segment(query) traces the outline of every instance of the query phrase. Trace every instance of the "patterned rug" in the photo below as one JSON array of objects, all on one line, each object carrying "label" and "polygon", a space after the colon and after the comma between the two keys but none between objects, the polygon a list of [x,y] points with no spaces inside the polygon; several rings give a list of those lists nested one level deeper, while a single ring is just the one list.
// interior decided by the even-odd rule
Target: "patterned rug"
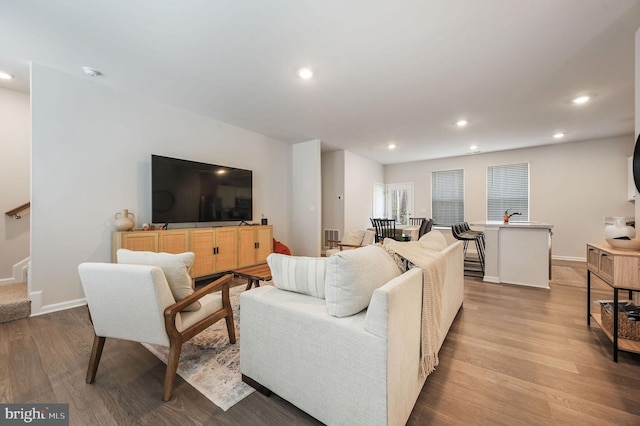
[{"label": "patterned rug", "polygon": [[[198,390],[216,405],[226,411],[238,402],[253,392],[254,389],[242,381],[239,367],[240,357],[240,337],[239,333],[240,315],[239,296],[246,286],[240,285],[230,289],[230,298],[234,314],[234,322],[237,340],[235,344],[230,344],[226,327],[226,320],[219,321],[183,344],[177,374]],[[166,364],[169,351],[168,347],[146,344],[142,344]]]}]

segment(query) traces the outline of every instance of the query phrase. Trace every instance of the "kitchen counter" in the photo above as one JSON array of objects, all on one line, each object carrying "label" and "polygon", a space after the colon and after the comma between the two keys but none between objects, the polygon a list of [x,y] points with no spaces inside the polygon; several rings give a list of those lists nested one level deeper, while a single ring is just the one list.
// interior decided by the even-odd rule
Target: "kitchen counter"
[{"label": "kitchen counter", "polygon": [[510,222],[506,224],[502,221],[488,221],[484,222],[479,222],[471,223],[470,226],[480,226],[486,228],[490,227],[507,228],[511,228],[516,227],[520,228],[543,229],[552,229],[553,225],[541,222]]},{"label": "kitchen counter", "polygon": [[549,288],[549,280],[551,276],[551,245],[552,225],[541,222],[511,222],[507,224],[501,221],[486,221],[482,222],[469,223],[473,230],[482,228],[485,234],[485,274],[483,280],[487,282],[512,284],[543,288]]}]

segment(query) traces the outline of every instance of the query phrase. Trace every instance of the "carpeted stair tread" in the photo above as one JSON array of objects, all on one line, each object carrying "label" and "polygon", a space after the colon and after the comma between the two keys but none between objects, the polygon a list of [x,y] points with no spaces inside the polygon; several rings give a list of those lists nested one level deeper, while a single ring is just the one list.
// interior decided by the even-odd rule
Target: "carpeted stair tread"
[{"label": "carpeted stair tread", "polygon": [[27,283],[17,283],[8,285],[0,286],[0,323],[12,321],[29,317],[31,313],[31,302],[28,298],[27,293]]}]

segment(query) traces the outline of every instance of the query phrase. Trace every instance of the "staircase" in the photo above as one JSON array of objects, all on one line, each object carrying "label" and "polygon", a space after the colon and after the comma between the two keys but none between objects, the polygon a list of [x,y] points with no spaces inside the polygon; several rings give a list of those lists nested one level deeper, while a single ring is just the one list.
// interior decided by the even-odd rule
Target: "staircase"
[{"label": "staircase", "polygon": [[31,313],[31,302],[27,296],[27,283],[15,283],[17,284],[12,284],[0,286],[0,323],[12,321],[29,317]]}]

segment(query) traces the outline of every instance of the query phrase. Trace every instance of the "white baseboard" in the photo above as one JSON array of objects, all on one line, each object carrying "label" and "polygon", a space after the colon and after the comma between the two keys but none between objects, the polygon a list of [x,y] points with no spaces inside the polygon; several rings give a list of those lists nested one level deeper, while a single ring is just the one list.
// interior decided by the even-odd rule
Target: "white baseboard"
[{"label": "white baseboard", "polygon": [[12,266],[12,277],[0,279],[0,286],[4,285],[8,285],[28,281],[28,272],[29,268],[30,258],[27,258]]},{"label": "white baseboard", "polygon": [[500,283],[499,277],[491,276],[487,276],[486,274],[483,278],[483,281],[493,283]]},{"label": "white baseboard", "polygon": [[84,298],[48,305],[42,306],[42,291],[38,291],[30,293],[31,307],[31,316],[37,316],[42,315],[86,305],[86,299]]},{"label": "white baseboard", "polygon": [[561,256],[554,256],[553,255],[552,260],[572,261],[577,262],[581,262],[586,263],[586,258],[579,257]]}]

